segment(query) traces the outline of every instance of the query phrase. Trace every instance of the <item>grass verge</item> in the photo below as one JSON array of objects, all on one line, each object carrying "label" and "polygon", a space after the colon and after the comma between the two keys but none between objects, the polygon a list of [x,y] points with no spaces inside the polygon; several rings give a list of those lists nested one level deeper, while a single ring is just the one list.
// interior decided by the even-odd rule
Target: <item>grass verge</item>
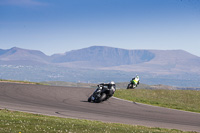
[{"label": "grass verge", "polygon": [[40,83],[27,81],[23,81],[13,80],[8,80],[0,79],[0,82],[6,82],[15,83],[28,84],[32,84],[43,85],[47,85],[49,84]]},{"label": "grass verge", "polygon": [[97,121],[82,120],[66,118],[62,118],[50,116],[39,115],[35,114],[25,113],[14,111],[9,111],[5,109],[1,110],[0,111],[0,133],[20,133],[18,132],[25,133],[36,133],[40,132],[45,133],[45,132],[52,133],[85,133],[100,133],[104,132],[111,133],[125,133],[123,132],[130,133],[193,133],[191,132],[185,132],[178,130],[174,129],[152,128],[140,126],[135,126],[123,124],[109,123],[105,123]]},{"label": "grass verge", "polygon": [[196,112],[200,113],[200,91],[188,90],[157,90],[139,89],[131,89],[127,90],[119,89],[121,90],[117,90],[114,95],[115,97],[131,101],[136,102],[153,105],[163,107],[182,110],[187,111]]}]

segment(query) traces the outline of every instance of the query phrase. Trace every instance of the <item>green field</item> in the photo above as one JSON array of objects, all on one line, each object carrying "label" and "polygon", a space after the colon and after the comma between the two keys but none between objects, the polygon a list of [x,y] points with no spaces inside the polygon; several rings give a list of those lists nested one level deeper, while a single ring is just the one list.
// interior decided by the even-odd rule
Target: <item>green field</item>
[{"label": "green field", "polygon": [[61,118],[57,117],[40,115],[34,114],[25,113],[13,111],[9,111],[5,109],[1,110],[0,111],[0,133],[53,133],[190,133],[188,132],[184,132],[179,130],[173,129],[151,128],[150,127],[136,126],[122,124],[110,123],[105,123],[97,121],[82,120],[66,118]]},{"label": "green field", "polygon": [[115,97],[131,101],[136,102],[147,104],[164,107],[169,108],[182,110],[187,111],[196,112],[200,113],[200,91],[188,90],[158,90],[140,89],[131,89],[127,90],[121,89],[119,90],[117,90],[114,95]]}]

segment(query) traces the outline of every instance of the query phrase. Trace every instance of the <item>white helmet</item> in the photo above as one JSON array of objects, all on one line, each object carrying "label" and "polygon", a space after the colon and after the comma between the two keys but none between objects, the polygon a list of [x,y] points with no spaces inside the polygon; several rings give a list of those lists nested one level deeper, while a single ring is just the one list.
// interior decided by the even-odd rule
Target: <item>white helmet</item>
[{"label": "white helmet", "polygon": [[108,85],[108,89],[109,88],[113,87],[111,86],[115,87],[115,82],[111,81]]},{"label": "white helmet", "polygon": [[113,81],[111,81],[110,84],[115,85],[115,82]]}]

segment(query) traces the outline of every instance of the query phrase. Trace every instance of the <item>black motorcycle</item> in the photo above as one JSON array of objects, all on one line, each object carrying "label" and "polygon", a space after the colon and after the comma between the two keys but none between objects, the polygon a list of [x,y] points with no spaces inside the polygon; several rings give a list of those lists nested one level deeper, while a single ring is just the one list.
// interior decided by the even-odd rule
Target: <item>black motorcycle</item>
[{"label": "black motorcycle", "polygon": [[110,89],[108,86],[104,86],[107,84],[101,84],[97,85],[97,88],[92,95],[88,98],[88,102],[92,102],[99,103],[104,101],[110,98],[114,94],[115,90],[115,87],[114,89]]}]

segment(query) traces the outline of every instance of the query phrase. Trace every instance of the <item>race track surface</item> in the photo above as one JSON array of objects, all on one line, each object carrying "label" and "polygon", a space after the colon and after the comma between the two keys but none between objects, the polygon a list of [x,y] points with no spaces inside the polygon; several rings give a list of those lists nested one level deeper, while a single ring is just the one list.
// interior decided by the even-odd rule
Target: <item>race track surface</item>
[{"label": "race track surface", "polygon": [[109,100],[102,103],[88,103],[87,98],[93,93],[94,89],[85,88],[67,87],[50,86],[40,85],[20,84],[14,83],[0,83],[0,108],[6,108],[12,110],[23,111],[61,117],[95,120],[106,122],[120,123],[136,125],[141,125],[153,127],[158,127],[174,129],[178,129],[186,131],[195,131],[200,132],[200,114],[181,111],[163,108],[150,106],[121,100],[114,98],[109,99]]}]

